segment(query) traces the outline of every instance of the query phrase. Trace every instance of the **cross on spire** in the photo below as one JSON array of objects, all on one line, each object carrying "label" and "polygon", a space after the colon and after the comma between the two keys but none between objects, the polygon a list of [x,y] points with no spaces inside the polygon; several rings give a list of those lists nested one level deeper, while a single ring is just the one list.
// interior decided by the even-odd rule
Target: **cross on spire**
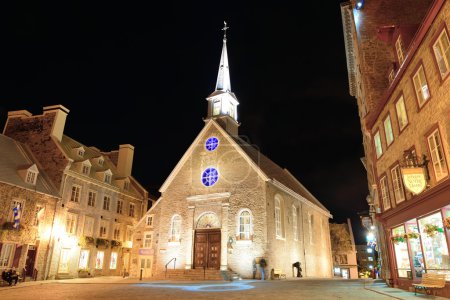
[{"label": "cross on spire", "polygon": [[224,23],[224,27],[222,29],[224,32],[224,38],[223,38],[225,42],[226,40],[226,33],[227,29],[229,29],[229,27],[227,27],[227,24],[225,20]]}]

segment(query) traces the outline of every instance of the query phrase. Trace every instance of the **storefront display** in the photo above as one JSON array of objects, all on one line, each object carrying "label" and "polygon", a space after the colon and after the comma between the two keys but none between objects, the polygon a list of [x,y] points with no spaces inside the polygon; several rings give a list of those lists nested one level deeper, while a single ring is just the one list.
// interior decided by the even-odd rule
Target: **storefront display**
[{"label": "storefront display", "polygon": [[[397,270],[399,278],[400,277],[409,277],[411,273],[410,261],[409,257],[408,248],[406,242],[402,241],[404,242],[399,241],[399,242],[394,243],[394,248],[397,266]],[[403,225],[393,229],[392,232],[393,236],[398,236],[400,237],[405,235],[405,229]]]}]

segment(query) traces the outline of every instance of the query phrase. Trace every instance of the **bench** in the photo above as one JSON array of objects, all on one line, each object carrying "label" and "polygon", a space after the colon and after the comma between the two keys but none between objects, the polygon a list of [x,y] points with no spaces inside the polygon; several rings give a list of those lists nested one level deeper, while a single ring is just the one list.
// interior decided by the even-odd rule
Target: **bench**
[{"label": "bench", "polygon": [[279,269],[273,269],[273,276],[274,280],[276,278],[280,279],[282,278],[286,279],[286,274],[281,271],[283,270]]},{"label": "bench", "polygon": [[445,287],[446,279],[446,275],[444,274],[440,274],[426,273],[422,275],[422,278],[421,283],[413,284],[415,291],[415,296],[416,294],[417,289],[424,289],[427,294],[429,293],[426,291],[433,291],[433,296],[435,293],[435,289],[440,289]]}]

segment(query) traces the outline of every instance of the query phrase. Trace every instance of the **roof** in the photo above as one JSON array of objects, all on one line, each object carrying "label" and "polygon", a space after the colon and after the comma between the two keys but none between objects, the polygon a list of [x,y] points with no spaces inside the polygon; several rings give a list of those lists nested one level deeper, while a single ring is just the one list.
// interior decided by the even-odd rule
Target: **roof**
[{"label": "roof", "polygon": [[[42,168],[40,166],[37,160],[26,146],[0,133],[0,181],[9,184],[36,191],[42,193],[50,195],[55,197],[59,197],[59,194],[56,188],[54,187]],[[19,174],[18,170],[24,170],[29,168],[34,165],[37,166],[39,173],[36,180],[36,185],[26,183],[23,178]]]},{"label": "roof", "polygon": [[233,138],[237,144],[254,162],[270,179],[275,180],[279,182],[285,186],[306,199],[316,205],[325,210],[327,210],[297,179],[286,169],[281,167],[259,151],[259,150],[242,139],[234,135]]}]

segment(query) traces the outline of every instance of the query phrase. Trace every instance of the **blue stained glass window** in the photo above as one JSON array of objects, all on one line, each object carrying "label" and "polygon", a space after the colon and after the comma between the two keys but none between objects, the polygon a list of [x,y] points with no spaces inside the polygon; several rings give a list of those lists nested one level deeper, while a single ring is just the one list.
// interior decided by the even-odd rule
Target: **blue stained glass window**
[{"label": "blue stained glass window", "polygon": [[208,138],[205,144],[205,146],[208,151],[212,151],[216,149],[218,146],[219,142],[218,138],[214,137],[209,137],[211,138]]},{"label": "blue stained glass window", "polygon": [[210,167],[205,170],[202,175],[202,183],[206,186],[208,187],[213,185],[217,182],[219,175],[217,169]]}]

